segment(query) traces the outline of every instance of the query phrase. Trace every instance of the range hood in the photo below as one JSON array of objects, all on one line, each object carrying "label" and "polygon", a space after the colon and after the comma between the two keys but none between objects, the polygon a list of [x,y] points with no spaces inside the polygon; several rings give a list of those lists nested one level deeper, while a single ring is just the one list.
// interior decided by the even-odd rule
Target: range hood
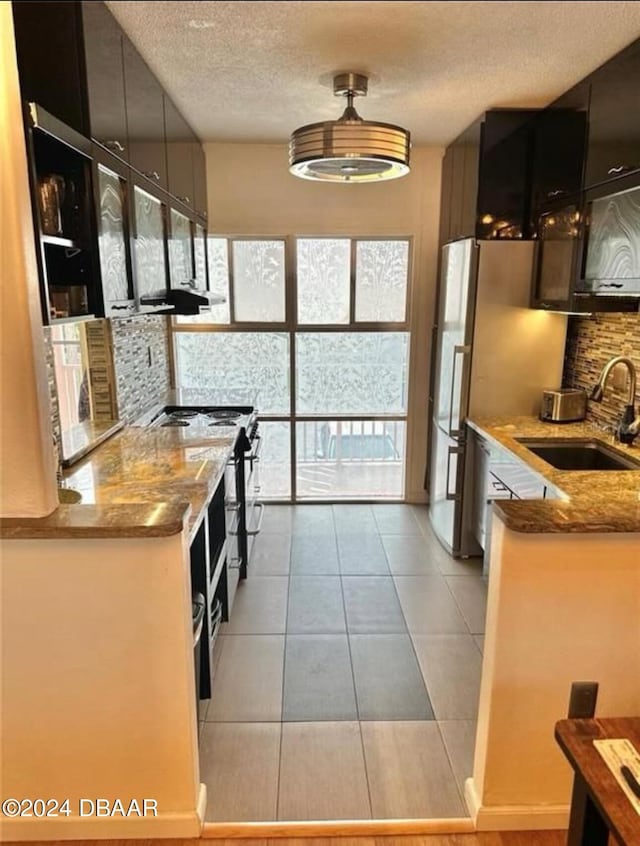
[{"label": "range hood", "polygon": [[172,314],[183,315],[198,315],[202,309],[206,310],[214,305],[220,304],[226,301],[225,297],[197,287],[195,280],[189,280],[177,288],[153,292],[142,296],[140,301],[142,306],[159,307],[166,307]]}]

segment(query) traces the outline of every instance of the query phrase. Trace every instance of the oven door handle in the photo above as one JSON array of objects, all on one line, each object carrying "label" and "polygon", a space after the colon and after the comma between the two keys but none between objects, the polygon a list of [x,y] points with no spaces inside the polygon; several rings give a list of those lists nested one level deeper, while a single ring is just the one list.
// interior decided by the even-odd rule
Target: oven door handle
[{"label": "oven door handle", "polygon": [[263,503],[257,503],[256,508],[260,509],[260,514],[256,528],[252,530],[247,530],[247,536],[253,536],[257,535],[260,533],[264,516],[265,507]]},{"label": "oven door handle", "polygon": [[251,463],[259,461],[259,456],[261,451],[262,445],[262,440],[260,436],[256,435],[253,442],[255,445],[250,453],[247,458]]}]

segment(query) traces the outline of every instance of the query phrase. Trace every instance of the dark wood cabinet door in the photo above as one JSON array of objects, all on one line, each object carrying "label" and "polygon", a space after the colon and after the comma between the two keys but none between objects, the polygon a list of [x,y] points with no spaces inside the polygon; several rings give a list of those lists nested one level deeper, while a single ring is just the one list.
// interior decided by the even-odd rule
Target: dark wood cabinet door
[{"label": "dark wood cabinet door", "polygon": [[128,160],[127,137],[127,119],[126,115],[122,33],[118,24],[102,2],[82,2],[82,17],[87,77],[87,94],[91,137],[123,160]]},{"label": "dark wood cabinet door", "polygon": [[582,250],[581,206],[578,198],[564,204],[541,212],[537,221],[537,236],[533,299],[533,307],[555,310],[569,310]]},{"label": "dark wood cabinet door", "polygon": [[205,154],[203,148],[197,140],[193,148],[194,199],[194,208],[195,212],[206,220],[208,210],[207,203],[206,164]]},{"label": "dark wood cabinet door", "polygon": [[22,98],[36,103],[56,118],[88,138],[89,132],[85,84],[85,74],[79,4],[70,2],[14,2],[12,6],[18,67]]},{"label": "dark wood cabinet door", "polygon": [[516,239],[528,237],[529,162],[530,148],[530,126],[535,114],[532,110],[492,110],[486,113],[482,134],[478,197],[478,237],[489,239]]},{"label": "dark wood cabinet door", "polygon": [[636,42],[591,75],[591,98],[589,114],[589,135],[585,181],[586,188],[624,175],[640,169],[640,40]]},{"label": "dark wood cabinet door", "polygon": [[176,107],[169,98],[165,96],[165,130],[167,155],[168,189],[170,193],[188,207],[193,208],[194,200],[194,175],[193,162],[196,140],[189,126]]},{"label": "dark wood cabinet door", "polygon": [[539,114],[533,122],[532,204],[535,211],[551,203],[579,192],[582,187],[586,142],[590,84],[580,83]]},{"label": "dark wood cabinet door", "polygon": [[162,87],[129,39],[123,35],[126,105],[129,148],[129,162],[134,168],[161,187],[167,189],[166,156],[164,134],[164,97]]}]

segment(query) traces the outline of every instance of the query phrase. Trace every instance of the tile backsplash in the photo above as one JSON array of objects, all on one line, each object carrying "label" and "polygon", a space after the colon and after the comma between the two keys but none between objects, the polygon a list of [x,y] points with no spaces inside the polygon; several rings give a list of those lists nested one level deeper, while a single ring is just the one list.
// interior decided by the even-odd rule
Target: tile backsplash
[{"label": "tile backsplash", "polygon": [[[601,313],[589,317],[569,318],[565,359],[563,384],[568,387],[584,388],[589,393],[597,381],[602,368],[610,358],[620,355],[628,356],[636,366],[640,383],[640,314]],[[613,386],[614,374],[610,374],[602,403],[588,402],[587,419],[599,425],[615,425],[618,421],[628,394],[628,388],[617,388]],[[640,402],[640,390],[635,397],[636,408]]]},{"label": "tile backsplash", "polygon": [[131,423],[147,408],[155,402],[160,401],[165,391],[170,388],[169,337],[168,318],[162,315],[147,315],[111,321],[113,350],[116,378],[119,418],[127,423]]}]

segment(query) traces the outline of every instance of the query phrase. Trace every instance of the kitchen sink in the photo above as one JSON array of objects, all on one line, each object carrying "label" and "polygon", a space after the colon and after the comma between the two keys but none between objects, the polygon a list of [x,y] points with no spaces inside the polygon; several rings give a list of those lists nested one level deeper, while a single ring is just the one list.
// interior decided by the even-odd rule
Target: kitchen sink
[{"label": "kitchen sink", "polygon": [[557,469],[566,470],[590,471],[601,470],[609,471],[640,470],[640,463],[595,440],[581,439],[562,440],[558,439],[544,439],[518,438],[517,441],[539,457]]}]

